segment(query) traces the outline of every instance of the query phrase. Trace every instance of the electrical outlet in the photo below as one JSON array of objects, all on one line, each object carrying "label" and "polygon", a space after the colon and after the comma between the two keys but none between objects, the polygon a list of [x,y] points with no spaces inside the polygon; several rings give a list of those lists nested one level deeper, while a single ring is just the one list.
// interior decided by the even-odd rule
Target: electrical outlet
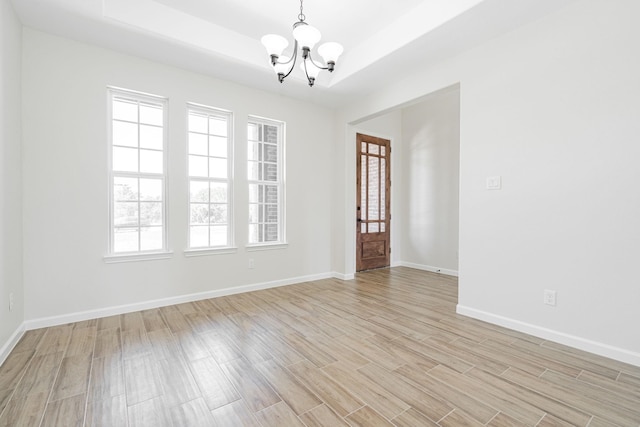
[{"label": "electrical outlet", "polygon": [[9,296],[9,311],[11,311],[13,310],[14,302],[14,293],[10,293]]},{"label": "electrical outlet", "polygon": [[254,269],[255,267],[254,259],[252,258],[251,257],[248,261],[248,268],[250,269]]},{"label": "electrical outlet", "polygon": [[490,177],[486,177],[486,189],[489,190],[500,190],[501,188],[501,176],[494,176]]},{"label": "electrical outlet", "polygon": [[556,306],[556,304],[557,292],[553,290],[545,290],[544,293],[544,304],[552,306]]}]

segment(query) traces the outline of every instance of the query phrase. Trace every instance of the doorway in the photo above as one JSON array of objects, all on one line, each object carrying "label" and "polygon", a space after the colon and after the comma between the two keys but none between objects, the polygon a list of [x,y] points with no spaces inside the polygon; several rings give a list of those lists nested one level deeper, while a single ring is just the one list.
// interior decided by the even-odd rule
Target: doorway
[{"label": "doorway", "polygon": [[390,266],[390,217],[390,195],[391,181],[390,176],[391,152],[390,141],[385,139],[357,133],[356,138],[357,149],[356,166],[356,212],[357,216],[356,239],[356,271],[360,271]]}]

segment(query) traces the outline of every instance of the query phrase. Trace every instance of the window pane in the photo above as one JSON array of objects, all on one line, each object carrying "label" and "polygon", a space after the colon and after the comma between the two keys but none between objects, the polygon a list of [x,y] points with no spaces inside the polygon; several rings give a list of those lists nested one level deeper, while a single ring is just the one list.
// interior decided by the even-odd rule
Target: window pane
[{"label": "window pane", "polygon": [[200,202],[209,203],[209,183],[205,181],[192,180],[190,183],[190,202]]},{"label": "window pane", "polygon": [[360,179],[361,185],[360,189],[361,197],[360,204],[361,202],[361,219],[366,221],[367,217],[367,182],[367,160],[366,162],[367,156],[365,155],[361,155],[361,175]]},{"label": "window pane", "polygon": [[138,150],[133,148],[113,147],[113,157],[112,162],[114,171],[131,172],[138,172]]},{"label": "window pane", "polygon": [[209,158],[209,177],[214,178],[227,178],[227,159]]},{"label": "window pane", "polygon": [[208,177],[208,162],[206,157],[195,156],[189,155],[189,175],[199,177]]},{"label": "window pane", "polygon": [[227,137],[227,123],[226,119],[213,117],[209,117],[209,134],[214,135],[222,136]]},{"label": "window pane", "polygon": [[266,181],[270,181],[274,182],[278,180],[278,166],[277,164],[265,163],[264,166],[264,174],[262,179]]},{"label": "window pane", "polygon": [[264,153],[263,160],[267,162],[272,162],[276,163],[278,160],[278,153],[277,146],[275,145],[268,144],[264,144]]},{"label": "window pane", "polygon": [[210,246],[225,246],[228,244],[227,241],[228,232],[227,231],[227,226],[210,226]]},{"label": "window pane", "polygon": [[249,141],[248,146],[248,160],[250,160],[255,161],[260,160],[259,155],[260,146],[261,144],[257,142],[253,142]]},{"label": "window pane", "polygon": [[209,244],[209,235],[208,237],[209,227],[207,226],[196,226],[190,226],[190,247],[196,248],[199,247],[207,247]]},{"label": "window pane", "polygon": [[199,114],[191,113],[189,116],[189,131],[194,132],[198,132],[206,134],[208,131],[207,125],[208,123],[207,118],[204,116]]},{"label": "window pane", "polygon": [[265,190],[265,194],[264,201],[267,203],[278,203],[278,189],[277,185],[264,185]]},{"label": "window pane", "polygon": [[377,223],[369,223],[369,233],[378,233],[379,231],[379,224]]},{"label": "window pane", "polygon": [[220,203],[227,202],[227,183],[222,183],[212,182],[210,185],[210,197],[211,202],[218,202]]},{"label": "window pane", "polygon": [[278,225],[276,224],[266,224],[265,229],[265,233],[264,240],[268,242],[274,242],[279,240],[278,231]]},{"label": "window pane", "polygon": [[257,203],[258,201],[258,185],[256,184],[250,184],[249,187],[249,202],[252,203]]},{"label": "window pane", "polygon": [[253,224],[258,222],[258,212],[259,206],[256,204],[250,204],[249,207],[249,223]]},{"label": "window pane", "polygon": [[136,147],[138,146],[138,125],[134,123],[130,123],[117,121],[113,121],[113,128],[112,126],[113,134],[113,145]]},{"label": "window pane", "polygon": [[141,148],[140,153],[140,172],[147,173],[163,173],[163,153],[160,151],[142,150]]},{"label": "window pane", "polygon": [[162,202],[140,202],[140,225],[162,225]]},{"label": "window pane", "polygon": [[114,218],[113,218],[115,226],[138,226],[138,202],[115,202],[114,205]]},{"label": "window pane", "polygon": [[368,219],[373,220],[379,220],[379,166],[378,158],[374,157],[369,157],[368,162],[368,178],[369,182],[368,191]]},{"label": "window pane", "polygon": [[383,182],[386,175],[385,164],[386,166],[386,159],[382,158],[380,160],[380,181],[381,179],[380,186],[380,219],[385,221],[386,211],[386,184],[387,183]]},{"label": "window pane", "polygon": [[114,177],[114,201],[138,200],[138,179],[136,178]]},{"label": "window pane", "polygon": [[251,141],[255,141],[259,140],[258,130],[259,124],[252,123],[248,123],[248,140]]},{"label": "window pane", "polygon": [[248,164],[248,179],[251,180],[258,180],[259,178],[259,174],[258,172],[260,167],[258,162],[249,161]]},{"label": "window pane", "polygon": [[265,222],[268,223],[277,223],[278,221],[278,205],[274,204],[269,204],[265,205],[265,211],[266,215]]},{"label": "window pane", "polygon": [[362,142],[361,145],[361,153],[366,153],[367,149],[367,144],[366,142]]},{"label": "window pane", "polygon": [[212,204],[210,210],[210,224],[227,224],[227,204]]},{"label": "window pane", "polygon": [[250,243],[256,243],[261,242],[259,230],[260,230],[260,225],[256,224],[250,224],[249,227],[249,234],[248,238]]},{"label": "window pane", "polygon": [[381,153],[379,153],[383,156],[386,156],[386,147],[384,146],[380,146]]},{"label": "window pane", "polygon": [[114,119],[123,120],[134,122],[138,122],[138,111],[137,102],[133,102],[119,99],[114,99],[112,106],[112,113]]},{"label": "window pane", "polygon": [[145,227],[141,229],[141,250],[158,250],[163,248],[162,227]]},{"label": "window pane", "polygon": [[162,106],[155,106],[150,105],[140,104],[140,122],[142,123],[155,125],[159,126],[163,126],[163,110]]},{"label": "window pane", "polygon": [[140,125],[140,147],[161,150],[163,149],[163,129],[160,127],[144,125]]},{"label": "window pane", "polygon": [[369,153],[372,154],[379,154],[379,145],[370,143],[369,146]]},{"label": "window pane", "polygon": [[163,197],[162,192],[162,179],[140,179],[140,200],[147,201],[161,201]]},{"label": "window pane", "polygon": [[220,137],[210,136],[209,139],[209,156],[220,157],[227,157],[227,137]]},{"label": "window pane", "polygon": [[114,228],[114,252],[129,252],[138,251],[138,228]]},{"label": "window pane", "polygon": [[276,126],[268,125],[264,125],[264,141],[272,143],[277,143],[278,141],[278,127]]},{"label": "window pane", "polygon": [[202,134],[194,133],[189,133],[189,154],[196,154],[205,156],[208,155],[207,136]]},{"label": "window pane", "polygon": [[198,204],[192,203],[190,207],[190,223],[192,224],[209,225],[209,213],[208,204]]},{"label": "window pane", "polygon": [[380,232],[385,232],[385,231],[386,227],[385,229],[386,224],[383,222],[381,222],[380,225]]}]

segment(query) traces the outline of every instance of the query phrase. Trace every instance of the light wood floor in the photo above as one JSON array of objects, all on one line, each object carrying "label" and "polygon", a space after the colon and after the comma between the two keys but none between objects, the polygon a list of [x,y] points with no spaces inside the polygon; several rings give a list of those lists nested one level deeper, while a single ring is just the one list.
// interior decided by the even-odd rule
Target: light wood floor
[{"label": "light wood floor", "polygon": [[591,426],[640,426],[640,368],[607,359],[456,315],[457,287],[456,279],[405,268],[395,268],[358,274],[355,281],[326,280],[161,308],[27,332],[0,369],[0,426],[348,426]]}]

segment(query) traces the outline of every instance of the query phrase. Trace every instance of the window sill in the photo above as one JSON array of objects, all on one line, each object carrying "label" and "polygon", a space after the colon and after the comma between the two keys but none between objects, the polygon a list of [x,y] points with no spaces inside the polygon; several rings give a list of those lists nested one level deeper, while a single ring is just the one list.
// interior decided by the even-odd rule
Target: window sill
[{"label": "window sill", "polygon": [[237,253],[237,247],[225,247],[223,248],[214,248],[192,249],[185,249],[183,253],[185,257],[194,257],[214,255],[225,254],[230,254]]},{"label": "window sill", "polygon": [[248,245],[245,247],[247,252],[259,251],[272,250],[276,250],[285,249],[288,247],[288,243],[274,243],[272,244],[262,244]]},{"label": "window sill", "polygon": [[159,260],[168,259],[172,257],[173,253],[172,251],[167,251],[165,252],[159,252],[139,253],[127,254],[105,255],[103,259],[105,263],[114,263],[133,262],[142,261]]}]

